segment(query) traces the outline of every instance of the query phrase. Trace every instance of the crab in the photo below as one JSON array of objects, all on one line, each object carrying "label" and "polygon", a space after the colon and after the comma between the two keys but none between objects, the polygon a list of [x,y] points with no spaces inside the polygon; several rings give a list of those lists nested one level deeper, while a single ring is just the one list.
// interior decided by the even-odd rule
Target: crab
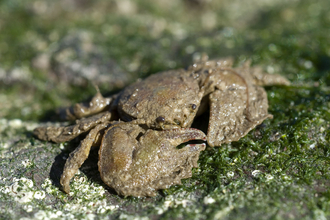
[{"label": "crab", "polygon": [[[175,185],[181,184],[181,180],[192,176],[192,168],[196,167],[200,152],[204,150],[207,144],[212,147],[238,140],[266,119],[273,117],[268,112],[268,105],[267,94],[261,85],[288,85],[290,81],[279,75],[263,73],[259,67],[250,67],[250,63],[246,62],[237,68],[232,68],[233,60],[229,58],[212,60],[205,57],[187,68],[167,71],[154,74],[127,87],[117,94],[109,97],[103,97],[97,88],[97,94],[87,103],[78,103],[69,108],[64,109],[64,116],[68,119],[77,119],[74,125],[58,127],[39,127],[34,130],[34,134],[37,138],[58,143],[69,141],[82,134],[87,134],[76,149],[71,153],[65,164],[63,173],[60,180],[61,185],[66,193],[70,192],[69,182],[87,158],[92,147],[99,146],[99,155],[98,168],[103,182],[112,188],[119,194],[125,196],[155,196],[157,191]],[[195,118],[205,112],[209,112],[209,118],[207,134],[199,129],[190,127]],[[199,142],[190,142],[197,139]]]}]

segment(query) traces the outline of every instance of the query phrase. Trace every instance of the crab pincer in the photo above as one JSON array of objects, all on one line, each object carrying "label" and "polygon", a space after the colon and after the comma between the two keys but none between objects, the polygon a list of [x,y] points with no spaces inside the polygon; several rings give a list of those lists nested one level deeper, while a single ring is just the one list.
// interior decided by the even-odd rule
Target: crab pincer
[{"label": "crab pincer", "polygon": [[193,140],[206,140],[206,136],[202,131],[192,128],[185,128],[160,131],[149,129],[143,134],[135,132],[139,130],[138,125],[132,127],[132,125],[127,123],[121,123],[111,127],[105,132],[99,152],[99,169],[102,180],[108,185],[113,188],[120,194],[126,196],[130,195],[135,196],[156,196],[156,189],[164,189],[175,184],[181,184],[181,179],[192,177],[191,168],[196,167],[200,152],[205,149],[205,143],[188,144],[181,149],[177,149],[177,145]]},{"label": "crab pincer", "polygon": [[196,167],[200,152],[204,150],[207,144],[203,143],[187,144],[182,149],[176,149],[181,144],[193,140],[199,140],[206,141],[206,136],[202,131],[192,128],[187,128],[159,131],[149,129],[146,131],[138,125],[134,125],[127,123],[121,122],[110,125],[106,124],[101,124],[92,129],[76,150],[71,153],[65,165],[62,177],[60,182],[65,192],[70,193],[69,182],[82,164],[87,159],[90,150],[98,133],[106,128],[99,152],[99,160],[98,164],[101,177],[106,184],[113,188],[120,194],[126,196],[130,195],[135,196],[156,196],[156,189],[164,189],[174,184],[181,184],[181,180],[192,176],[191,168]]}]

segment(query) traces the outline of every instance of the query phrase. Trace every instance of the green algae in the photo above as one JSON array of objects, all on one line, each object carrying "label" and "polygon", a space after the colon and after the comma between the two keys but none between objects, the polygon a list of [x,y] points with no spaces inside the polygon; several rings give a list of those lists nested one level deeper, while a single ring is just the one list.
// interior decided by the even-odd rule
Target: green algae
[{"label": "green algae", "polygon": [[[178,218],[193,219],[327,219],[330,215],[329,169],[330,163],[329,139],[330,59],[330,44],[328,40],[330,23],[329,9],[330,5],[327,0],[313,1],[305,0],[288,2],[276,1],[268,5],[262,0],[254,1],[254,7],[247,7],[242,1],[203,2],[197,7],[187,1],[180,1],[163,5],[162,1],[126,1],[127,6],[119,10],[118,1],[86,3],[78,1],[72,5],[67,5],[63,2],[39,1],[17,1],[0,1],[0,104],[0,156],[0,217],[4,219],[86,218],[107,219],[174,219]],[[56,108],[87,99],[95,93],[92,83],[78,86],[61,81],[54,81],[48,73],[55,70],[51,67],[36,65],[37,57],[45,54],[51,56],[59,41],[71,32],[87,31],[93,35],[93,43],[105,49],[104,55],[113,59],[124,70],[130,73],[128,82],[158,71],[187,66],[204,51],[211,57],[234,56],[239,63],[251,58],[253,63],[263,66],[267,72],[284,74],[293,83],[289,87],[266,87],[270,105],[269,110],[275,119],[266,121],[239,141],[216,148],[208,148],[200,156],[199,167],[193,170],[193,177],[183,181],[182,185],[163,190],[154,198],[144,198],[120,197],[102,183],[97,172],[97,151],[93,151],[91,157],[83,166],[72,182],[72,194],[68,196],[59,190],[58,179],[66,157],[78,143],[52,144],[34,139],[30,132],[43,121],[58,120],[54,117]],[[102,92],[112,93],[121,86],[110,88],[100,85]],[[236,2],[241,2],[240,7],[232,7]]]}]

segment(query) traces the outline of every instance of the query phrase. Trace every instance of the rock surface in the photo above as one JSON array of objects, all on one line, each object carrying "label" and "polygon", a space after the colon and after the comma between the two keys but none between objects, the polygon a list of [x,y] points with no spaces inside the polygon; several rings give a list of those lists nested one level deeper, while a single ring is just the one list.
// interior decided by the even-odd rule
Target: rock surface
[{"label": "rock surface", "polygon": [[[330,21],[328,0],[313,1],[309,0],[283,1],[254,0],[245,2],[240,0],[206,1],[119,0],[113,1],[84,1],[80,0],[42,1],[38,0],[26,1],[13,0],[0,2],[0,215],[0,219],[115,219],[179,219],[184,217],[190,219],[263,219],[267,218],[288,219],[330,219],[329,196],[329,142],[330,56],[329,31]],[[100,91],[111,94],[133,80],[163,70],[184,67],[205,52],[212,58],[234,56],[239,64],[251,58],[253,63],[263,66],[268,73],[279,73],[290,79],[292,87],[266,87],[270,106],[269,112],[275,117],[259,126],[238,142],[226,145],[221,148],[207,149],[200,155],[199,168],[193,169],[193,177],[181,185],[162,191],[154,198],[122,198],[102,183],[97,168],[97,151],[93,151],[72,182],[73,190],[68,196],[59,189],[59,178],[68,154],[80,143],[77,139],[67,144],[57,144],[39,141],[32,136],[32,130],[39,125],[54,125],[52,116],[57,108],[90,98],[96,92],[92,83],[100,85]],[[110,79],[109,84],[102,82]]]}]

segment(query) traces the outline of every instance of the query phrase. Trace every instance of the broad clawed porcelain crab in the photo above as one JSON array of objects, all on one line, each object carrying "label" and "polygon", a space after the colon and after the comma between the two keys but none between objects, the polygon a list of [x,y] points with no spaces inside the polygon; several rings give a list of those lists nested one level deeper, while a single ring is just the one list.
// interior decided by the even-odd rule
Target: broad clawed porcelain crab
[{"label": "broad clawed porcelain crab", "polygon": [[[83,133],[89,132],[77,148],[70,155],[66,163],[60,181],[65,192],[70,193],[69,183],[71,179],[88,156],[92,146],[100,146],[98,166],[102,180],[120,194],[126,196],[156,196],[156,189],[163,189],[176,184],[180,184],[182,179],[191,177],[191,167],[196,167],[200,152],[205,149],[205,143],[189,144],[179,150],[177,146],[191,140],[198,140],[207,141],[208,145],[212,147],[238,140],[267,118],[273,117],[268,113],[268,104],[266,92],[260,85],[271,85],[275,84],[288,85],[288,81],[282,76],[262,73],[260,68],[252,68],[248,62],[237,68],[232,68],[232,59],[211,60],[203,59],[186,69],[181,69],[162,72],[152,75],[125,88],[118,94],[105,98],[98,92],[89,103],[75,105],[65,110],[65,116],[69,119],[78,119],[75,125],[63,127],[40,127],[35,129],[34,133],[39,139],[57,142],[69,141]],[[195,128],[190,128],[196,116],[203,114],[208,109],[210,113],[207,135]]]}]

